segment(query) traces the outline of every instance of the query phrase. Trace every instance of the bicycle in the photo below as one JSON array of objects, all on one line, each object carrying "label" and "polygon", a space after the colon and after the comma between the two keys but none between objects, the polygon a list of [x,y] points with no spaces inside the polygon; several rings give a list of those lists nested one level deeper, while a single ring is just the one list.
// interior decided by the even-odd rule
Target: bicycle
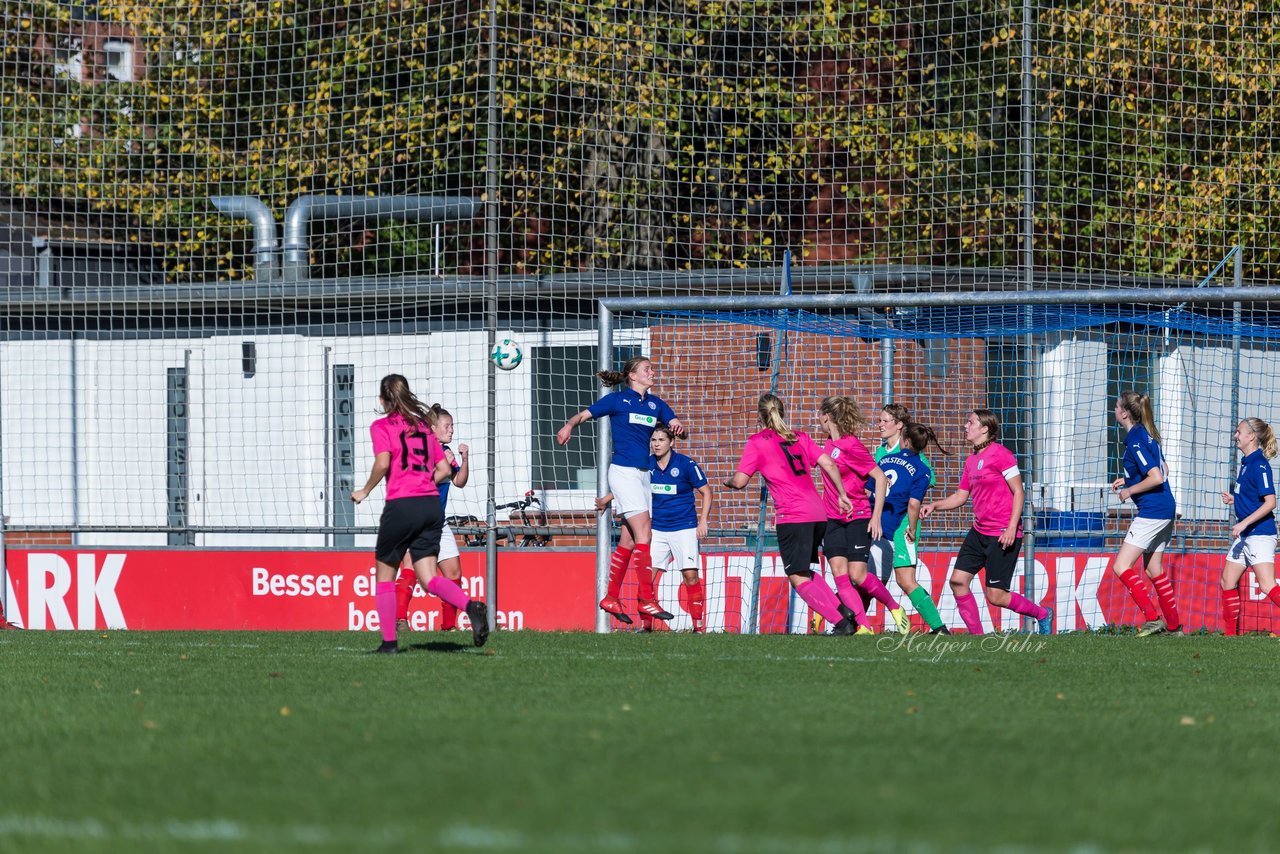
[{"label": "bicycle", "polygon": [[[504,510],[511,510],[517,513],[522,527],[547,527],[547,514],[540,501],[531,489],[519,500],[495,506],[495,511]],[[468,547],[478,548],[486,546],[486,532],[483,521],[474,516],[449,516],[446,521],[463,539],[464,544]],[[496,535],[498,541],[510,540],[509,546],[520,548],[537,548],[549,546],[553,540],[551,534],[527,532],[515,539],[509,530],[498,528]],[[529,508],[534,508],[535,512],[531,516]]]}]

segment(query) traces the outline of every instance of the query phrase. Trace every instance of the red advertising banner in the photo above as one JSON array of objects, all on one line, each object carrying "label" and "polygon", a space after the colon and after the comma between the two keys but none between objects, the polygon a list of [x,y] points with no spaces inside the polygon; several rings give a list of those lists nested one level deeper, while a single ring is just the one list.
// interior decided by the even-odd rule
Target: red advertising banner
[{"label": "red advertising banner", "polygon": [[[139,550],[54,550],[7,548],[5,612],[10,620],[31,629],[248,630],[377,630],[371,557],[367,552]],[[528,550],[501,553],[496,620],[502,630],[593,630],[595,623],[595,566],[593,553]],[[1034,599],[1055,609],[1058,632],[1142,622],[1140,613],[1110,568],[1112,554],[1038,552],[1033,577]],[[754,554],[745,553],[703,554],[708,631],[744,631],[754,584]],[[1221,554],[1166,554],[1165,566],[1174,581],[1181,617],[1188,630],[1220,628],[1220,596],[1217,581],[1222,561]],[[808,609],[792,595],[777,555],[765,555],[758,593],[761,632],[808,631]],[[955,557],[952,553],[924,553],[916,578],[932,595],[946,623],[954,629],[962,625],[946,580]],[[1280,613],[1262,593],[1251,573],[1242,584],[1242,631],[1274,631],[1280,627]],[[658,588],[661,602],[676,615],[669,627],[678,631],[690,627],[679,573],[667,572]],[[433,630],[439,623],[439,601],[419,592],[409,615],[415,630]],[[463,554],[464,588],[471,597],[485,597],[483,553]],[[1014,628],[1012,613],[989,606],[981,611],[987,631]],[[889,624],[888,615],[877,604],[870,613],[877,626]],[[630,606],[635,602],[636,586],[629,578],[622,600]],[[887,587],[900,600],[906,601],[892,580]],[[1014,589],[1021,589],[1022,579],[1015,576]]]},{"label": "red advertising banner", "polygon": [[[47,550],[8,548],[5,554],[9,585],[5,611],[11,620],[30,629],[246,630],[377,630],[373,595],[373,560],[368,552],[289,551]],[[499,629],[591,630],[595,621],[594,558],[592,554],[532,552],[502,556],[496,618]],[[484,598],[484,554],[463,554],[463,587],[472,598]],[[434,629],[440,618],[438,598],[419,594],[411,606],[410,621],[416,630]]]}]

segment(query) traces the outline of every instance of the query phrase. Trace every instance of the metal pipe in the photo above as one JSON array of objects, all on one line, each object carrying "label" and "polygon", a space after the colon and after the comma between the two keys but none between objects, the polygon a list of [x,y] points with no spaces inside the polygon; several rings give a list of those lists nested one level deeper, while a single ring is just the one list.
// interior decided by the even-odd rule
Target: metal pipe
[{"label": "metal pipe", "polygon": [[[420,196],[324,196],[306,195],[294,200],[286,210],[284,226],[283,257],[283,278],[287,283],[308,279],[309,255],[308,225],[314,217],[391,219],[414,221],[439,221],[472,219],[484,211],[484,200],[472,197]],[[497,274],[486,273],[486,279]]]},{"label": "metal pipe", "polygon": [[48,288],[52,286],[52,251],[46,238],[40,237],[33,237],[31,242],[35,255],[35,285],[40,288]]},{"label": "metal pipe", "polygon": [[[324,461],[322,479],[322,495],[323,507],[322,514],[327,526],[331,529],[335,521],[333,510],[335,501],[340,498],[333,489],[331,462],[333,458],[334,416],[334,391],[330,367],[332,347],[325,345],[322,349],[323,358],[322,365],[323,432],[322,444]],[[333,546],[332,535],[325,533],[325,546]]]},{"label": "metal pipe", "polygon": [[[1042,290],[1011,292],[945,293],[917,293],[895,294],[890,299],[896,307],[1023,305],[1105,305],[1141,303],[1175,303],[1188,301],[1188,288],[1159,288],[1154,289],[1070,290]],[[704,311],[725,310],[730,311],[792,309],[815,310],[870,308],[884,305],[890,298],[882,294],[831,293],[827,294],[803,294],[786,298],[768,295],[683,297],[676,306],[671,297],[605,297],[599,301],[615,312],[666,312],[674,310]],[[1206,288],[1194,291],[1194,300],[1199,303],[1225,303],[1239,301],[1280,301],[1280,286],[1254,286],[1238,288]]]},{"label": "metal pipe", "polygon": [[[759,592],[763,569],[763,561],[769,490],[762,480],[760,488],[758,515],[756,528],[754,557],[752,574],[753,580],[748,614],[747,634],[757,634],[759,625]],[[784,330],[779,333],[777,342],[772,351],[769,389],[771,394],[777,394],[780,379],[782,354],[786,341],[786,334]],[[783,276],[780,283],[779,292],[784,297],[792,295],[791,266],[791,253],[788,249],[784,254]],[[787,625],[789,628],[794,594],[793,589],[789,593],[788,604]]]},{"label": "metal pipe", "polygon": [[[1035,44],[1034,39],[1034,0],[1023,0],[1021,35],[1021,104],[1020,114],[1022,213],[1020,226],[1022,243],[1020,265],[1022,291],[1034,290],[1033,277],[1035,264],[1034,247],[1035,166],[1034,155],[1035,126],[1034,121],[1035,98],[1033,69]],[[1026,488],[1022,513],[1025,542],[1024,555],[1023,596],[1036,603],[1035,574],[1036,533],[1035,506],[1032,488]],[[1031,450],[1035,447],[1037,421],[1036,396],[1030,388],[1033,382],[1031,356],[1035,343],[1034,335],[1028,332],[1024,337],[1026,375],[1023,379],[1023,412],[1018,414],[1025,417]],[[1030,487],[1030,479],[1037,476],[1032,466],[1033,460],[1029,460],[1024,480],[1025,486]],[[1024,617],[1021,626],[1029,631],[1032,627],[1030,617]],[[1024,311],[1030,316],[1029,305]]]},{"label": "metal pipe", "polygon": [[[487,353],[492,354],[497,341],[501,172],[501,123],[498,46],[499,34],[498,0],[489,0],[487,76],[489,89],[487,101],[485,171],[486,188],[483,212],[485,219],[485,309],[487,336]],[[496,364],[489,358],[486,376],[487,411],[486,440],[486,596],[490,631],[496,627],[498,572],[496,501],[497,461],[497,417]],[[432,220],[474,218],[481,199],[438,199],[445,209],[433,211]],[[469,210],[463,210],[463,202],[471,206]]]},{"label": "metal pipe", "polygon": [[[72,427],[69,438],[70,444],[70,471],[72,522],[73,526],[78,526],[80,522],[79,445],[79,431],[76,426],[86,422],[81,420],[78,410],[79,403],[78,382],[77,338],[73,329],[69,343],[70,347],[69,366],[70,378],[69,399]],[[72,545],[76,545],[76,538],[73,532]]]},{"label": "metal pipe", "polygon": [[[96,287],[46,293],[35,289],[0,289],[0,306],[12,310],[65,308],[79,312],[96,308],[213,306],[272,302],[275,307],[330,305],[366,300],[371,286],[390,299],[479,300],[486,279],[482,276],[439,277],[412,275],[393,277],[359,276],[262,285],[219,283],[133,287]],[[549,298],[564,295],[582,299],[607,299],[615,310],[634,310],[629,306],[616,304],[608,292],[636,288],[661,289],[665,294],[642,310],[666,310],[673,294],[733,288],[739,290],[776,283],[782,268],[625,273],[604,271],[550,275],[499,275],[498,293]],[[873,284],[930,286],[942,277],[947,283],[971,286],[1023,284],[1024,270],[956,269],[943,267],[865,266],[800,267],[792,275],[796,288],[828,289],[834,293],[804,295],[796,307],[811,307],[807,299],[852,299],[818,307],[882,307],[891,299],[884,294],[856,296],[846,292],[860,276],[869,276]],[[1064,302],[1069,304],[1147,302],[1184,303],[1198,280],[1157,277],[1119,277],[1065,278],[1052,272],[1032,272],[1040,303]],[[898,292],[891,297],[895,307],[1013,304],[1026,304],[1013,290]],[[1280,288],[1249,288],[1220,302],[1238,299],[1280,299]],[[763,294],[739,298],[750,301],[718,308],[760,308],[756,300],[776,298]],[[1087,282],[1091,286],[1047,289],[1052,284]],[[1206,288],[1194,291],[1197,302],[1204,298]],[[1153,299],[1152,294],[1176,295]],[[1111,287],[1122,282],[1126,288]]]},{"label": "metal pipe", "polygon": [[[7,607],[8,599],[8,577],[6,547],[6,518],[4,514],[4,491],[5,485],[3,463],[3,419],[0,417],[0,612],[10,622],[17,624],[17,615],[10,612]],[[3,369],[6,361],[0,358],[0,413],[4,413],[3,402]]]},{"label": "metal pipe", "polygon": [[[1231,398],[1232,428],[1240,419],[1240,380],[1241,336],[1239,332],[1242,322],[1242,303],[1238,301],[1232,303],[1233,331],[1231,346],[1232,361],[1231,370]],[[1242,287],[1243,275],[1242,246],[1237,246],[1234,250],[1233,279],[1233,290],[1238,290]],[[1229,458],[1234,460],[1236,450],[1234,442],[1228,442]],[[1236,465],[1231,465],[1230,469],[1232,473],[1231,488],[1234,489]]]},{"label": "metal pipe", "polygon": [[252,223],[254,235],[255,253],[255,282],[272,282],[277,279],[276,260],[278,245],[277,227],[273,214],[268,206],[257,198],[252,196],[213,196],[210,200],[217,210],[227,215],[245,218]]},{"label": "metal pipe", "polygon": [[[596,538],[596,602],[606,597],[610,568],[610,550],[612,536],[611,513],[597,513]],[[596,447],[597,465],[597,499],[608,493],[608,475],[610,459],[610,423],[608,418],[597,419]],[[613,313],[601,304],[598,314],[598,370],[612,370],[613,352]],[[608,633],[610,629],[608,614],[601,609],[596,609],[596,633]],[[611,391],[608,387],[601,387],[598,397],[603,397]]]}]

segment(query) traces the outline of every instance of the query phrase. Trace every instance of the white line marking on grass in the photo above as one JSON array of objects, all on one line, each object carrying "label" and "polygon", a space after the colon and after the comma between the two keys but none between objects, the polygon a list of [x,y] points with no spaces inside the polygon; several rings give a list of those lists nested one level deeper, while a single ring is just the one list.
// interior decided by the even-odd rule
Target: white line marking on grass
[{"label": "white line marking on grass", "polygon": [[[376,848],[395,849],[410,845],[428,850],[439,847],[476,851],[509,851],[548,850],[560,852],[634,852],[661,850],[671,841],[660,837],[621,832],[597,833],[529,833],[519,830],[469,825],[447,826],[434,831],[400,825],[335,828],[323,825],[273,825],[250,824],[230,819],[183,820],[173,819],[151,822],[115,822],[90,818],[65,819],[43,816],[0,815],[0,840],[10,838],[110,842],[122,841],[280,844],[307,847],[349,846],[361,851]],[[846,836],[809,837],[798,833],[780,836],[719,833],[682,837],[681,846],[724,854],[791,854],[797,850],[812,854],[926,854],[944,851],[965,854],[1038,854],[1051,851],[1072,854],[1100,854],[1107,849],[1088,842],[1046,848],[995,844],[979,847],[950,845],[941,847],[931,842],[898,838]]]}]

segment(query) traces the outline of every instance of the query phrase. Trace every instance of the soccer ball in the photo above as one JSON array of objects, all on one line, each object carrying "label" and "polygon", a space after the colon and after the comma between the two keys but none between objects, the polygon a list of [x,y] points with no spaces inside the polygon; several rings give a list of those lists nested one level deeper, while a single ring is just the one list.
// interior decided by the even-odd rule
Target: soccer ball
[{"label": "soccer ball", "polygon": [[490,354],[490,360],[501,370],[512,370],[521,364],[523,356],[521,347],[516,341],[510,338],[503,338],[496,343]]}]

